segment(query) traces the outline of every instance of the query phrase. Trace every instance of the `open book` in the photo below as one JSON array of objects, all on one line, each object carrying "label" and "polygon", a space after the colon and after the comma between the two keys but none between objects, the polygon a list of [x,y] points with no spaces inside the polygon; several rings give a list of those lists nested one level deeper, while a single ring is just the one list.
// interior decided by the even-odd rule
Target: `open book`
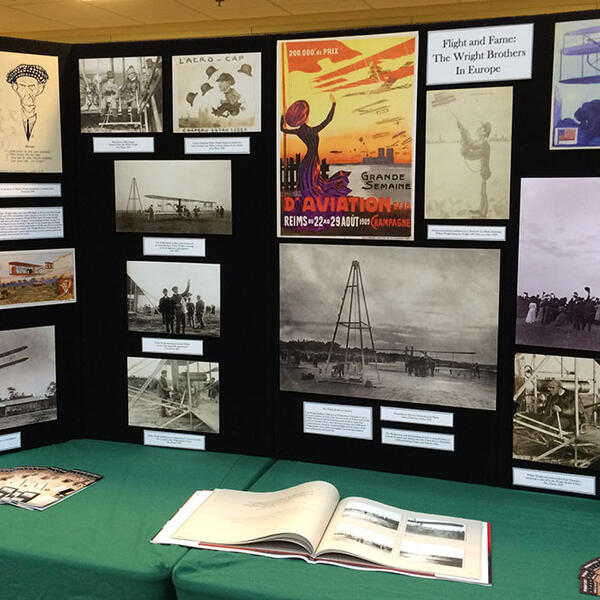
[{"label": "open book", "polygon": [[325,563],[359,569],[387,571],[422,577],[437,578],[490,585],[489,555],[490,526],[486,522],[423,514],[392,507],[365,498],[351,497],[340,500],[338,490],[327,482],[313,481],[280,491],[261,493],[220,489],[196,492],[151,541],[157,543],[257,554],[278,558],[297,557],[312,563]]}]

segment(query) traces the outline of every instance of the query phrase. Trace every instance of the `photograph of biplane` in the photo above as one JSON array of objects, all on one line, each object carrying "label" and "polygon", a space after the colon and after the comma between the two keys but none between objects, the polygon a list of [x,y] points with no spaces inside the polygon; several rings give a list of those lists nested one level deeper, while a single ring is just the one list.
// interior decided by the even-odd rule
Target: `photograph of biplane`
[{"label": "photograph of biplane", "polygon": [[219,363],[156,358],[128,357],[127,362],[129,425],[143,427],[213,433],[219,433]]},{"label": "photograph of biplane", "polygon": [[146,133],[163,131],[162,57],[158,56],[138,56],[134,57],[79,58],[79,77],[81,133]]},{"label": "photograph of biplane", "polygon": [[600,219],[600,178],[522,178],[521,189],[518,281],[516,320],[516,343],[525,345],[571,349],[596,350],[600,349],[600,273],[594,256],[600,256],[600,238],[597,225]]},{"label": "photograph of biplane", "polygon": [[513,408],[513,458],[579,468],[600,469],[600,365],[597,359],[535,354],[517,353],[515,357]]},{"label": "photograph of biplane", "polygon": [[56,385],[55,333],[54,326],[37,327],[0,331],[0,430],[26,426],[31,424],[57,420]]},{"label": "photograph of biplane", "polygon": [[555,23],[555,33],[550,138],[550,149],[589,149],[600,148],[600,19]]},{"label": "photograph of biplane", "polygon": [[152,333],[161,333],[166,335],[216,337],[220,337],[220,268],[219,264],[136,261],[127,261],[127,295],[128,327],[129,331]]},{"label": "photograph of biplane", "polygon": [[10,251],[0,252],[0,309],[28,307],[36,305],[49,305],[61,303],[71,303],[76,301],[75,265],[75,250],[71,249],[61,249]]},{"label": "photograph of biplane", "polygon": [[116,231],[121,232],[166,233],[181,234],[213,234],[228,235],[232,234],[231,160],[123,160],[114,162],[115,189]]},{"label": "photograph of biplane", "polygon": [[499,250],[491,249],[371,247],[285,244],[280,247],[280,390],[422,404],[496,410]]}]

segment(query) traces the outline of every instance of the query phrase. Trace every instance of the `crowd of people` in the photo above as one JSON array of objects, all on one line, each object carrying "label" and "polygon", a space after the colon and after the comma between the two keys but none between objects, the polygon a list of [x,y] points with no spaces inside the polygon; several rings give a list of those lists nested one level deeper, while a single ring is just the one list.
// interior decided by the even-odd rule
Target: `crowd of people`
[{"label": "crowd of people", "polygon": [[205,316],[209,314],[215,314],[215,305],[207,306],[201,296],[197,294],[194,302],[193,296],[190,292],[190,280],[188,279],[186,289],[180,294],[178,286],[173,286],[171,297],[167,288],[162,289],[163,294],[159,301],[157,311],[161,314],[166,333],[177,334],[186,334],[186,326],[193,329],[205,329],[206,325]]},{"label": "crowd of people", "polygon": [[544,291],[540,294],[530,295],[526,292],[517,297],[517,315],[525,318],[524,322],[528,325],[538,324],[570,327],[578,331],[591,331],[593,326],[600,324],[600,298],[592,297],[590,287],[585,287],[585,295],[574,291],[571,297],[558,297],[553,293]]},{"label": "crowd of people", "polygon": [[[203,213],[202,209],[197,205],[190,211],[187,207],[177,205],[175,210],[179,216],[185,219],[199,220]],[[152,204],[144,210],[147,220],[151,222],[155,220],[155,210]],[[225,207],[218,205],[214,209],[216,219],[223,219],[225,215]]]}]

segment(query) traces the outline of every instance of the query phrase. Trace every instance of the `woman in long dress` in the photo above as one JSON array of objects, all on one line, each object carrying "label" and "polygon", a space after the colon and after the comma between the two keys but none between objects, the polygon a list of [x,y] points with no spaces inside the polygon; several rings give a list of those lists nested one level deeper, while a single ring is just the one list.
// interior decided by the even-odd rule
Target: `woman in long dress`
[{"label": "woman in long dress", "polygon": [[525,322],[529,324],[534,323],[536,320],[536,316],[537,306],[535,302],[530,302],[529,305],[528,312],[526,316]]},{"label": "woman in long dress", "polygon": [[[338,171],[329,178],[324,178],[320,173],[321,165],[318,149],[319,145],[319,133],[333,120],[336,104],[334,95],[330,94],[332,104],[328,114],[320,124],[313,126],[307,125],[310,109],[308,102],[304,100],[295,101],[286,111],[285,115],[281,117],[280,129],[285,134],[298,136],[306,146],[306,151],[299,166],[296,188],[293,193],[295,199],[296,209],[302,209],[302,199],[306,197],[318,198],[331,197],[344,197],[349,195],[351,191],[348,187],[348,178],[350,173],[342,170]],[[294,129],[286,128],[286,124]]]}]

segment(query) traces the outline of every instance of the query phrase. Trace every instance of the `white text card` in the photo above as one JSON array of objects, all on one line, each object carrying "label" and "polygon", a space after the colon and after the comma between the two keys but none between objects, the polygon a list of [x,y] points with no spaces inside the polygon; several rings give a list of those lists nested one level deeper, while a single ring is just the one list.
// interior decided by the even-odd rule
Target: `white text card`
[{"label": "white text card", "polygon": [[63,215],[63,207],[11,207],[9,208],[0,208],[0,240],[18,240],[64,238]]},{"label": "white text card", "polygon": [[0,183],[0,198],[31,198],[35,197],[50,198],[61,197],[61,183]]},{"label": "white text card", "polygon": [[380,420],[384,421],[401,422],[414,424],[453,427],[453,413],[446,412],[395,407],[382,407],[380,409]]},{"label": "white text card", "polygon": [[583,475],[564,473],[533,469],[519,468],[513,467],[513,485],[564,492],[591,495],[596,495],[596,480],[594,476]]},{"label": "white text card", "polygon": [[167,432],[152,430],[144,430],[144,445],[193,450],[205,450],[205,436],[201,435]]},{"label": "white text card", "polygon": [[181,339],[159,338],[152,338],[142,337],[142,352],[175,354],[196,355],[200,356],[203,355],[203,340],[189,340]]},{"label": "white text card", "polygon": [[427,238],[433,240],[460,240],[473,241],[504,242],[506,239],[506,226],[484,226],[440,225],[435,225],[429,224],[427,230]]},{"label": "white text card", "polygon": [[454,442],[455,438],[454,434],[445,434],[401,429],[381,428],[382,443],[386,444],[428,449],[446,451],[454,451]]},{"label": "white text card", "polygon": [[432,31],[428,31],[427,68],[427,85],[437,85],[459,83],[480,83],[490,81],[517,80],[532,78],[532,68],[533,24],[521,24],[484,27],[479,27]]},{"label": "white text card", "polygon": [[186,137],[184,140],[184,154],[250,154],[250,137]]},{"label": "white text card", "polygon": [[173,238],[151,237],[143,237],[143,255],[164,256],[199,257],[204,257],[206,252],[206,244],[204,238]]},{"label": "white text card", "polygon": [[154,153],[154,137],[93,137],[93,153]]},{"label": "white text card", "polygon": [[373,436],[373,430],[372,407],[359,406],[306,402],[303,403],[304,416],[304,433],[308,433],[332,436],[371,440]]},{"label": "white text card", "polygon": [[21,432],[14,432],[8,434],[0,435],[0,452],[21,448]]}]

